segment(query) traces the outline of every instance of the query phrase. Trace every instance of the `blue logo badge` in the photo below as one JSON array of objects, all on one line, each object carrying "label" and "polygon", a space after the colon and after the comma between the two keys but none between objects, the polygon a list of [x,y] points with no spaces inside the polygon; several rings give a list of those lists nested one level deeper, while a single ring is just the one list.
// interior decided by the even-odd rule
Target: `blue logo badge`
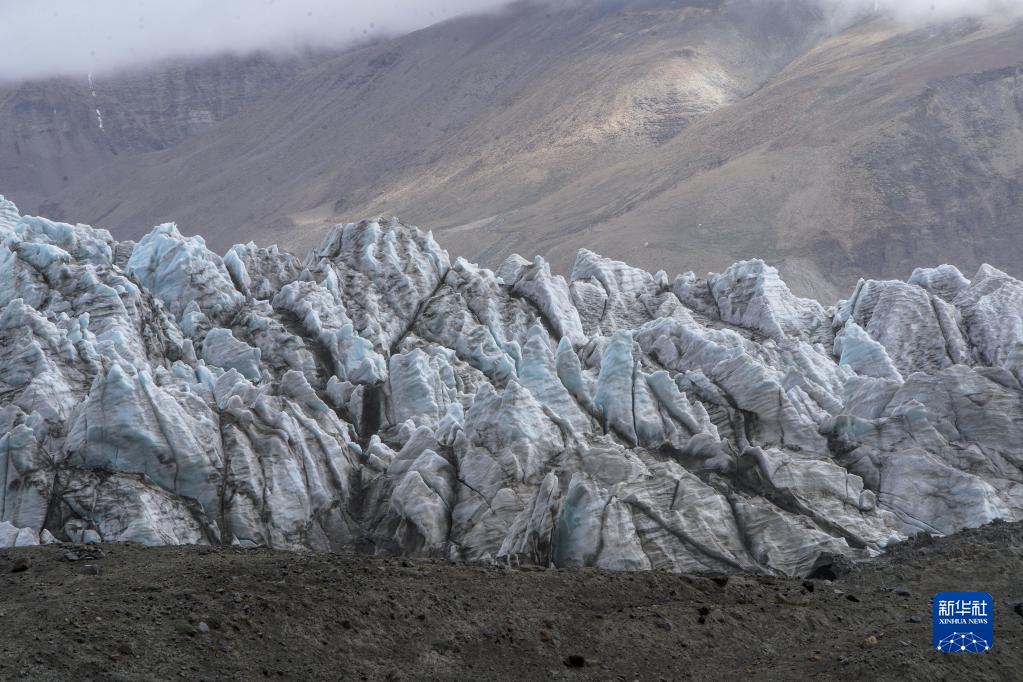
[{"label": "blue logo badge", "polygon": [[994,645],[994,602],[990,594],[983,592],[944,592],[936,595],[933,602],[933,644],[938,651],[949,653],[982,653],[988,651]]}]

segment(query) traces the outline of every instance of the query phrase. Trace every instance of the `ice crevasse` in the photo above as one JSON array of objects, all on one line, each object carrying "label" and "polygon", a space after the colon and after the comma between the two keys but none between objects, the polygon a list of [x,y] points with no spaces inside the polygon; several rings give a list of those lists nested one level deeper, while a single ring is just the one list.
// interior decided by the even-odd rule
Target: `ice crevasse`
[{"label": "ice crevasse", "polygon": [[748,260],[712,276],[652,274],[582,250],[569,279],[553,274],[547,261],[512,256],[495,272],[447,255],[429,234],[392,220],[336,226],[304,260],[275,248],[236,244],[223,258],[168,223],[136,242],[117,242],[104,230],[25,216],[0,197],[0,547],[52,542],[216,543],[321,550],[357,547],[364,551],[557,566],[808,575],[835,554],[864,559],[917,532],[946,534],[999,519],[1023,520],[1023,283],[986,265],[970,281],[952,266],[916,270],[907,282],[862,280],[847,299],[829,307],[793,295],[773,267]]}]

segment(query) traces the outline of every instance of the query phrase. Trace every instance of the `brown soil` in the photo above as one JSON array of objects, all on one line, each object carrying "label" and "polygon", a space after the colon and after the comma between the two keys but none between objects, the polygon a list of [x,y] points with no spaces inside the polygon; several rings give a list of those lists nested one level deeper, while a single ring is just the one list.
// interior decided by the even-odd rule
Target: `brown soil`
[{"label": "brown soil", "polygon": [[[763,679],[1017,679],[1023,663],[1023,524],[998,524],[949,538],[915,540],[868,564],[833,569],[840,574],[834,581],[744,576],[682,576],[663,573],[624,574],[592,570],[513,569],[425,560],[194,547],[145,548],[131,545],[108,545],[97,548],[65,545],[0,551],[0,679],[226,680],[231,679],[733,679],[750,675]],[[987,654],[941,654],[931,648],[931,598],[944,591],[989,591],[996,600],[995,647]]]}]

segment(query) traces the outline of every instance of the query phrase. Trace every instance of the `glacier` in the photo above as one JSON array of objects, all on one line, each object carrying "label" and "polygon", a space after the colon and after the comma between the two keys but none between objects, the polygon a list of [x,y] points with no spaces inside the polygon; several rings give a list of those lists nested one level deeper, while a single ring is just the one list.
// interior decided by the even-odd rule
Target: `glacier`
[{"label": "glacier", "polygon": [[430,234],[390,219],[336,226],[304,260],[274,247],[235,245],[223,258],[166,223],[137,242],[117,242],[104,230],[25,216],[0,196],[0,547],[51,542],[216,543],[298,550],[342,550],[565,567],[809,575],[836,556],[865,559],[916,533],[947,534],[995,520],[1023,520],[1023,283],[986,265],[970,281],[952,266],[916,270],[906,282],[861,280],[848,299],[829,306],[794,296],[773,267],[753,259],[715,275],[649,273],[583,250],[567,280],[541,258],[509,257],[495,272],[447,255]]}]

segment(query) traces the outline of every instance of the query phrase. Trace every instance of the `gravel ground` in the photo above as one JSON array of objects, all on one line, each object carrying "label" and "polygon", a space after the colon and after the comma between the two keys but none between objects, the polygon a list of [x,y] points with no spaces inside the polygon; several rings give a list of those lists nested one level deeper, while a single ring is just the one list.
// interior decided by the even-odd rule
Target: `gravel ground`
[{"label": "gravel ground", "polygon": [[[1023,664],[1023,524],[997,524],[946,539],[914,539],[869,564],[833,567],[834,579],[799,580],[756,576],[684,576],[662,573],[625,574],[586,569],[549,570],[453,564],[437,560],[380,558],[351,554],[304,554],[227,548],[60,545],[0,551],[0,679],[54,680],[403,679],[732,679],[749,675],[762,679],[1019,679]],[[944,591],[989,591],[996,600],[995,647],[987,654],[940,654],[931,647],[931,598]]]}]

